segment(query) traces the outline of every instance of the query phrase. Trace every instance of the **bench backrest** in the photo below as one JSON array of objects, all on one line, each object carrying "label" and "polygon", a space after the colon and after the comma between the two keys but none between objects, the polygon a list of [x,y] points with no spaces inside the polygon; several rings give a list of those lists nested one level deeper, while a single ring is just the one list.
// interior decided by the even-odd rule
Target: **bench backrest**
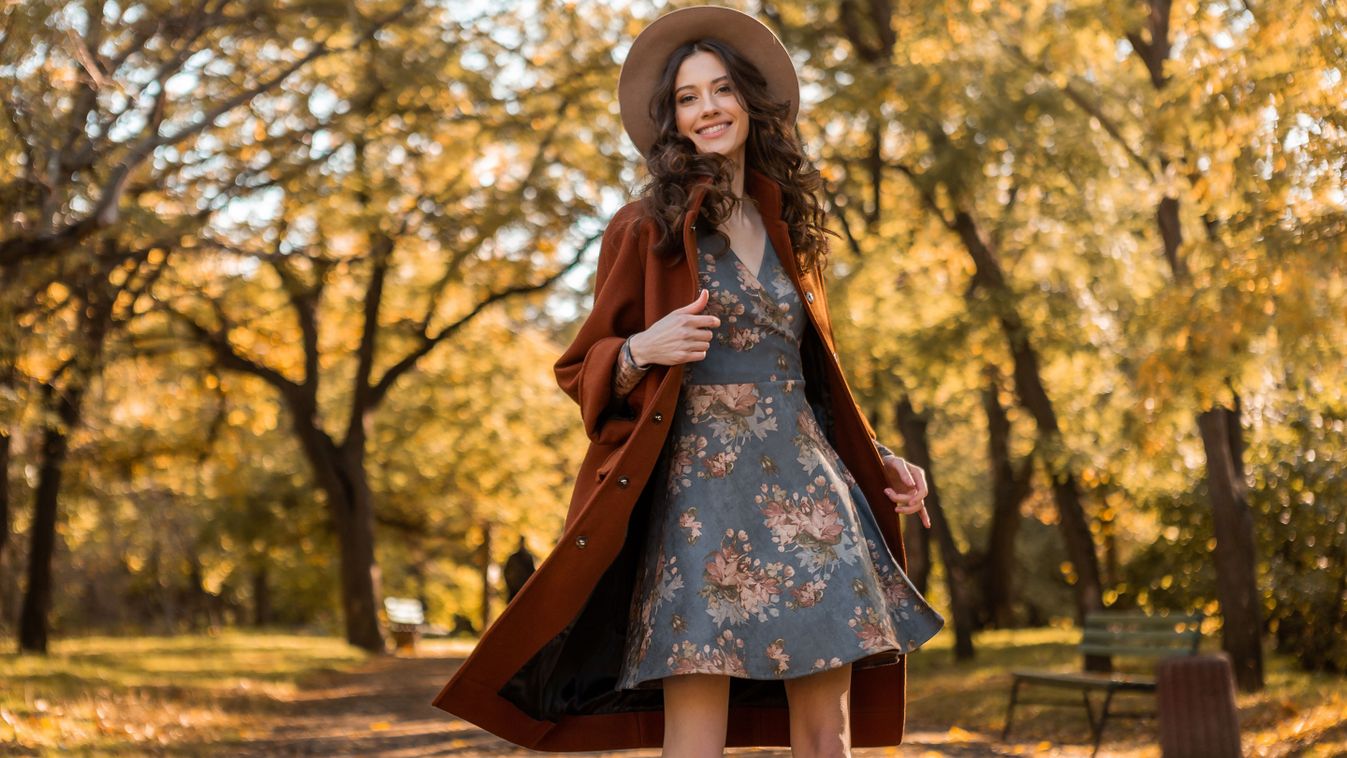
[{"label": "bench backrest", "polygon": [[1106,610],[1087,612],[1080,646],[1081,653],[1108,656],[1129,656],[1153,658],[1162,658],[1174,655],[1192,655],[1197,653],[1201,637],[1201,625],[1204,613],[1157,615],[1153,616],[1138,612]]},{"label": "bench backrest", "polygon": [[403,598],[389,597],[383,600],[389,623],[396,624],[419,624],[424,623],[424,610],[420,601],[413,598]]}]

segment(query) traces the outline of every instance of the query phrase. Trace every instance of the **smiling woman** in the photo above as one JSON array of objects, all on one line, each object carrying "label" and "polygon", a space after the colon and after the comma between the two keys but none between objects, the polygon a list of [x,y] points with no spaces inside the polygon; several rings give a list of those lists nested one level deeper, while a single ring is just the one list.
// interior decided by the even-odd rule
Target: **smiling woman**
[{"label": "smiling woman", "polygon": [[897,513],[925,516],[925,475],[877,442],[839,367],[821,272],[827,251],[819,176],[794,137],[799,87],[790,57],[772,32],[746,13],[701,5],[665,14],[636,37],[618,81],[623,125],[646,159],[651,181],[611,221],[601,244],[592,310],[554,368],[559,386],[577,402],[591,445],[578,475],[563,541],[525,585],[434,703],[527,747],[553,751],[663,746],[667,754],[718,754],[727,746],[800,744],[834,755],[859,746],[898,745],[903,733],[905,656],[935,635],[945,623],[908,580]]},{"label": "smiling woman", "polygon": [[[727,246],[752,252],[762,249],[762,236],[750,233],[738,245],[731,216],[739,217],[739,204],[743,201],[742,166],[752,166],[778,181],[782,192],[784,217],[801,220],[790,225],[791,243],[804,272],[823,265],[826,252],[826,215],[818,198],[822,180],[796,142],[793,122],[798,108],[798,82],[789,56],[772,35],[779,55],[753,60],[724,40],[728,35],[707,35],[704,30],[687,30],[693,35],[665,52],[663,61],[635,70],[625,65],[619,89],[643,87],[650,103],[644,115],[624,105],[624,125],[644,155],[651,179],[641,194],[646,212],[652,217],[657,236],[655,247],[676,260],[681,254],[683,241],[672,233],[687,211],[689,186],[696,181],[707,181],[707,197],[700,212]],[[662,44],[660,37],[681,34],[679,13],[674,11],[642,33],[655,33],[650,45]],[[750,20],[770,36],[766,28]]]}]

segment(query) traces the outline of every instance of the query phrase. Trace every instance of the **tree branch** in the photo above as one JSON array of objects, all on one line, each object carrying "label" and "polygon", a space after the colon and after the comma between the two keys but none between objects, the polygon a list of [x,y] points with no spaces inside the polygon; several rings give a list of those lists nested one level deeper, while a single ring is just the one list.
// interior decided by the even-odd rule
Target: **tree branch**
[{"label": "tree branch", "polygon": [[459,319],[433,335],[423,335],[422,343],[391,367],[373,387],[370,396],[370,408],[377,406],[400,376],[412,369],[419,360],[430,352],[440,343],[461,329],[493,303],[515,296],[539,291],[547,288],[576,266],[583,258],[587,250],[603,236],[601,232],[590,237],[580,246],[574,258],[561,269],[537,283],[507,288],[488,297]]},{"label": "tree branch", "polygon": [[211,330],[184,313],[164,304],[163,310],[184,325],[199,343],[211,350],[220,366],[227,369],[255,376],[263,380],[288,397],[297,398],[303,394],[303,386],[292,381],[272,368],[254,361],[238,352],[228,338],[227,330],[217,331]]}]

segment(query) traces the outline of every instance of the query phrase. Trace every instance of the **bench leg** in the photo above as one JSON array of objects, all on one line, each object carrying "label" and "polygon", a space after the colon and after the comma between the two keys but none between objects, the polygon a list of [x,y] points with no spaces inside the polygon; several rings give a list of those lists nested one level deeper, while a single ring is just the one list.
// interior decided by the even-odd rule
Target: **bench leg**
[{"label": "bench leg", "polygon": [[1005,723],[1001,737],[1001,741],[1005,742],[1008,738],[1011,728],[1014,708],[1016,704],[1018,690],[1022,680],[1017,678],[1013,681],[1011,694]]},{"label": "bench leg", "polygon": [[1091,758],[1097,754],[1101,741],[1103,732],[1108,716],[1111,699],[1114,693],[1114,689],[1108,689],[1104,698],[1102,711],[1099,720],[1097,729],[1094,730],[1094,743]]},{"label": "bench leg", "polygon": [[1081,692],[1084,706],[1086,711],[1091,738],[1093,739],[1097,731],[1097,724],[1092,703],[1090,700],[1088,690],[1082,690]]}]

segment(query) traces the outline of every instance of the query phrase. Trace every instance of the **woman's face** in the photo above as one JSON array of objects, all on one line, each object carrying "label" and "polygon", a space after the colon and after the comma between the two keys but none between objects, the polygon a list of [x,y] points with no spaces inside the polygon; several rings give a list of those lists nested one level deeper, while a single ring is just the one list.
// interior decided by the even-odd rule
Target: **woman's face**
[{"label": "woman's face", "polygon": [[733,83],[719,57],[709,51],[698,51],[686,58],[680,65],[676,76],[674,93],[676,124],[679,133],[692,140],[700,153],[716,152],[734,159],[742,165],[745,145],[748,136],[750,119],[739,100]]}]

